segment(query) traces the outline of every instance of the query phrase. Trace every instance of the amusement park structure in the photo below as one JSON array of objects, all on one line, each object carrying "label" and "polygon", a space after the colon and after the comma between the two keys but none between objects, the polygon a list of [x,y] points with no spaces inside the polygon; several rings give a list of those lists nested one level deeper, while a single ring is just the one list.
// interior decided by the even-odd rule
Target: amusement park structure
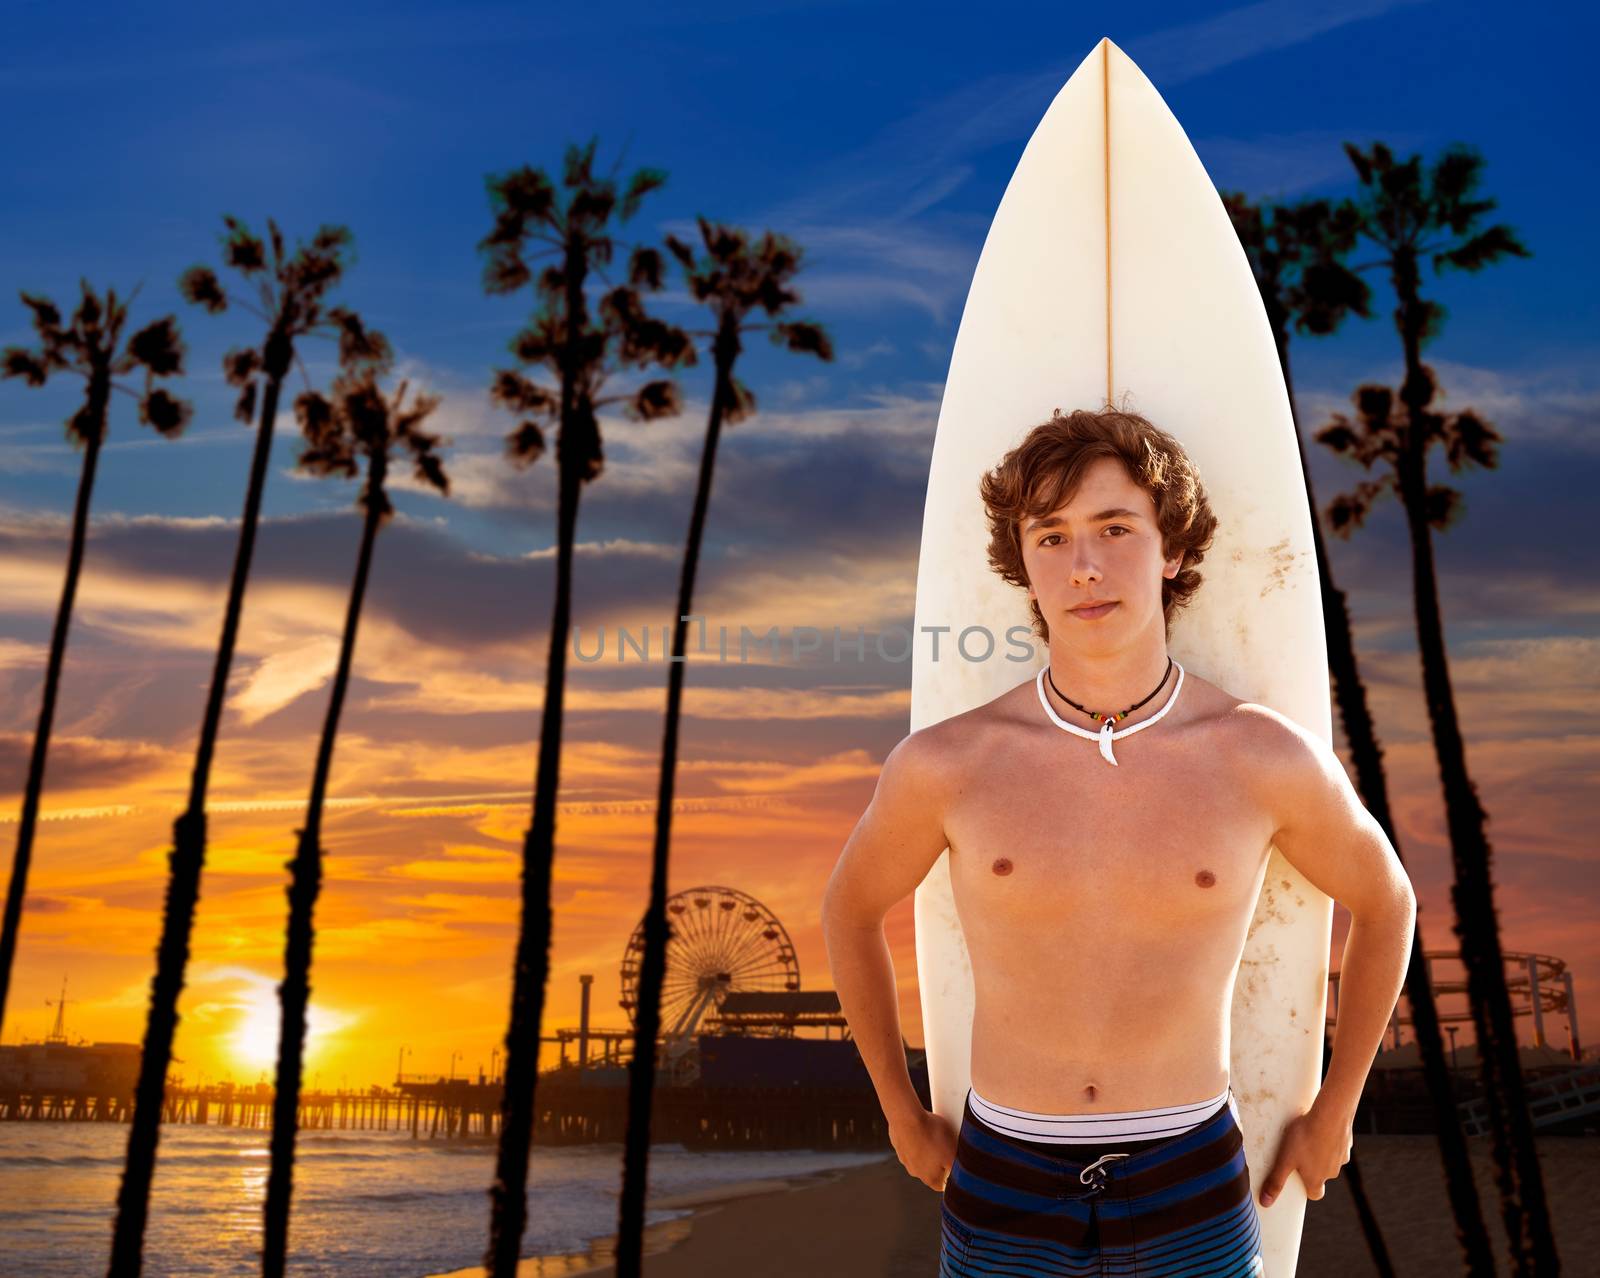
[{"label": "amusement park structure", "polygon": [[[834,991],[802,991],[798,955],[787,929],[773,911],[748,893],[723,885],[704,885],[675,893],[668,898],[667,970],[662,992],[657,1076],[663,1084],[689,1085],[701,1078],[699,1045],[703,1036],[736,1036],[749,1039],[794,1040],[798,1029],[821,1030],[826,1041],[839,1030],[833,1049],[843,1055],[850,1051],[847,1026]],[[593,975],[583,975],[579,1027],[556,1030],[563,1066],[592,1071],[619,1070],[633,1044],[634,1029],[596,1027],[589,1022]],[[634,1020],[645,937],[642,918],[626,942],[621,962],[619,1006]],[[567,1060],[568,1044],[576,1044],[577,1062]],[[772,1054],[785,1050],[773,1042]]]},{"label": "amusement park structure", "polygon": [[[1514,1016],[1531,1018],[1533,1048],[1550,1047],[1545,1028],[1546,1013],[1565,1014],[1567,1025],[1566,1053],[1574,1062],[1581,1059],[1572,970],[1564,960],[1551,955],[1529,952],[1505,951],[1504,956],[1506,979]],[[1454,1038],[1454,1025],[1472,1022],[1470,1006],[1466,1003],[1467,983],[1464,973],[1440,973],[1438,964],[1461,966],[1459,955],[1446,949],[1425,951],[1431,987],[1438,997],[1461,996],[1458,1006],[1440,1006],[1438,1020]],[[1408,1000],[1403,992],[1390,1018],[1391,1048],[1401,1047],[1401,1027],[1412,1024]],[[1327,1026],[1330,1030],[1337,1020],[1339,972],[1330,973]]]}]

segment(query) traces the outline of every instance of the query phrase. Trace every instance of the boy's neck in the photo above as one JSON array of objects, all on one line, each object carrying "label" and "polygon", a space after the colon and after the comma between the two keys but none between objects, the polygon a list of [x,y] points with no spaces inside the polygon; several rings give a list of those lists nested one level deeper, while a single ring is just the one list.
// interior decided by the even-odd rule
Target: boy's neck
[{"label": "boy's neck", "polygon": [[[1162,686],[1163,674],[1167,674],[1169,657],[1164,639],[1158,635],[1156,642],[1105,653],[1087,653],[1053,638],[1050,644],[1050,672],[1044,687],[1062,717],[1087,727],[1095,726],[1085,715],[1065,703],[1050,688],[1051,680],[1062,695],[1099,714],[1117,714],[1150,695],[1160,685],[1164,693],[1170,694],[1172,677]],[[1159,712],[1166,698],[1159,694],[1128,715],[1127,726]]]}]

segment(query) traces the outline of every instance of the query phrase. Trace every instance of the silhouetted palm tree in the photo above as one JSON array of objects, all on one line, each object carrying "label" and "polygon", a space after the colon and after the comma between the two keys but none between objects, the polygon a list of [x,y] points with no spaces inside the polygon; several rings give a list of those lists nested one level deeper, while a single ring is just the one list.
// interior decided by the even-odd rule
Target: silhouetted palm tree
[{"label": "silhouetted palm tree", "polygon": [[1446,414],[1432,408],[1438,381],[1419,352],[1441,329],[1445,308],[1421,295],[1420,260],[1431,256],[1436,274],[1449,266],[1474,272],[1508,254],[1530,255],[1504,223],[1475,231],[1479,217],[1496,206],[1492,199],[1473,199],[1483,160],[1469,148],[1454,145],[1439,158],[1425,180],[1419,155],[1397,165],[1385,145],[1375,142],[1369,154],[1346,142],[1345,148],[1366,191],[1360,203],[1361,233],[1381,250],[1381,258],[1358,269],[1385,267],[1399,302],[1393,315],[1403,346],[1405,376],[1398,397],[1387,386],[1364,384],[1353,395],[1357,420],[1338,414],[1315,435],[1319,441],[1381,474],[1329,504],[1330,527],[1347,537],[1383,491],[1393,491],[1403,506],[1412,548],[1414,603],[1425,696],[1445,801],[1454,872],[1455,931],[1466,973],[1492,1134],[1491,1142],[1514,1274],[1553,1275],[1559,1268],[1522,1076],[1495,909],[1487,821],[1469,773],[1451,686],[1433,558],[1432,531],[1448,529],[1461,510],[1459,491],[1427,481],[1427,452],[1442,443],[1450,469],[1497,465],[1496,430],[1472,410]]},{"label": "silhouetted palm tree", "polygon": [[111,1278],[132,1278],[140,1272],[150,1187],[159,1135],[165,1088],[206,846],[205,800],[250,563],[281,388],[295,354],[296,339],[309,335],[338,335],[340,365],[350,369],[388,360],[388,342],[345,307],[323,307],[323,295],[341,279],[345,265],[341,254],[352,238],[346,227],[324,226],[291,257],[286,256],[279,227],[269,219],[270,249],[234,217],[224,217],[229,232],[221,238],[225,263],[239,272],[251,287],[252,302],[229,297],[210,268],[193,266],[179,279],[180,293],[213,314],[233,303],[261,318],[269,328],[262,347],[233,349],[222,358],[226,381],[240,390],[234,416],[248,426],[256,412],[258,381],[263,381],[256,443],[219,646],[201,728],[187,809],[177,820],[155,973],[108,1273]]},{"label": "silhouetted palm tree", "polygon": [[640,1273],[652,1103],[668,934],[666,904],[672,806],[686,656],[686,635],[719,438],[723,424],[733,425],[755,412],[755,395],[733,375],[744,333],[769,329],[772,342],[831,361],[832,344],[822,327],[812,322],[780,320],[772,324],[746,324],[747,316],[759,309],[770,317],[780,316],[801,299],[788,285],[800,264],[801,251],[784,237],[768,232],[753,247],[742,230],[712,224],[702,217],[697,221],[708,256],[700,261],[688,245],[669,234],[665,243],[684,269],[692,295],[710,308],[715,327],[695,336],[709,337],[714,365],[714,385],[678,594],[659,785],[649,904],[644,920],[644,947],[634,1018],[634,1047],[629,1069],[629,1108],[616,1261],[617,1278],[637,1278]]},{"label": "silhouetted palm tree", "polygon": [[[602,385],[618,368],[693,364],[695,351],[688,334],[645,313],[639,291],[660,289],[663,262],[657,249],[637,246],[629,257],[627,281],[604,292],[598,307],[599,323],[590,320],[585,289],[591,273],[604,277],[617,245],[607,227],[614,213],[622,223],[634,216],[643,197],[666,181],[660,169],[635,171],[620,199],[611,175],[596,177],[592,171],[595,140],[567,149],[564,170],[565,200],[544,171],[526,167],[487,181],[496,224],[478,247],[489,254],[484,280],[489,293],[508,293],[532,281],[540,304],[528,325],[509,344],[518,361],[553,375],[560,389],[553,391],[509,369],[497,370],[491,393],[496,402],[527,416],[508,437],[508,455],[516,466],[529,466],[545,451],[545,428],[559,426],[555,449],[558,493],[556,579],[531,824],[524,838],[520,926],[515,959],[489,1240],[484,1262],[492,1278],[512,1278],[526,1220],[526,1176],[532,1133],[541,1026],[551,938],[550,902],[577,505],[583,484],[601,474],[603,459],[598,413],[606,403],[620,401],[634,420],[653,420],[680,412],[680,396],[671,380],[650,380],[626,395],[601,396]],[[531,263],[549,254],[558,259],[535,274]]]},{"label": "silhouetted palm tree", "polygon": [[173,315],[162,317],[132,335],[119,355],[117,348],[134,293],[123,303],[109,289],[103,300],[81,279],[81,299],[69,325],[63,328],[59,311],[48,298],[23,292],[18,295],[30,311],[41,345],[31,350],[11,345],[0,352],[0,377],[22,378],[29,386],[43,386],[54,371],[70,372],[86,379],[84,402],[65,424],[68,441],[83,452],[66,576],[54,626],[0,937],[0,1028],[3,1022],[41,796],[54,711],[88,528],[88,518],[99,453],[108,429],[109,404],[112,390],[138,395],[113,379],[144,367],[144,392],[138,396],[140,420],[168,439],[179,437],[190,415],[190,404],[153,385],[153,378],[182,375],[185,350]]},{"label": "silhouetted palm tree", "polygon": [[416,479],[447,495],[449,482],[434,448],[442,441],[420,427],[440,402],[437,396],[419,395],[410,406],[404,405],[407,383],[401,382],[392,402],[379,389],[375,368],[338,377],[330,400],[311,389],[299,394],[294,409],[307,442],[296,465],[311,474],[356,476],[359,454],[367,459],[367,480],[357,500],[365,514],[338,662],[318,749],[304,828],[298,830],[297,852],[290,864],[289,913],[285,953],[285,978],[279,989],[283,1013],[276,1071],[270,1168],[265,1202],[263,1278],[282,1278],[285,1268],[314,928],[313,916],[322,874],[321,823],[339,720],[347,688],[376,534],[392,511],[385,487],[391,452],[402,445],[410,454]]},{"label": "silhouetted palm tree", "polygon": [[[1342,723],[1363,801],[1399,853],[1401,845],[1393,822],[1381,752],[1358,665],[1346,595],[1334,584],[1294,395],[1289,352],[1290,329],[1319,336],[1332,333],[1350,312],[1369,317],[1370,287],[1341,260],[1356,245],[1360,215],[1351,200],[1332,206],[1324,199],[1257,207],[1238,193],[1222,196],[1250,263],[1272,328],[1290,402],[1310,512],[1330,667]],[[1430,1094],[1446,1184],[1462,1255],[1463,1273],[1472,1278],[1494,1278],[1491,1247],[1470,1163],[1418,925],[1414,930],[1405,986]],[[1363,1186],[1356,1149],[1344,1171],[1380,1278],[1394,1271]]]}]

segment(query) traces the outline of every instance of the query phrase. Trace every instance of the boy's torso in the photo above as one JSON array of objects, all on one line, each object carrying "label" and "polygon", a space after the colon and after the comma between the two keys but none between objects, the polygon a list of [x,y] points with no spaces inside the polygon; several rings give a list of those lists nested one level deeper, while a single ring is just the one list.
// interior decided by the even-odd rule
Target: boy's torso
[{"label": "boy's torso", "polygon": [[1165,719],[1114,743],[1118,767],[1105,762],[1094,742],[1063,731],[1047,719],[1031,679],[987,704],[938,725],[949,778],[943,812],[954,898],[972,960],[975,992],[970,1079],[975,1090],[994,1104],[1048,1113],[1110,1112],[1180,1104],[1213,1096],[1228,1082],[1228,1021],[1234,977],[1261,886],[1275,823],[1250,763],[1251,717],[1236,710],[1240,700],[1187,672],[1182,694]]}]

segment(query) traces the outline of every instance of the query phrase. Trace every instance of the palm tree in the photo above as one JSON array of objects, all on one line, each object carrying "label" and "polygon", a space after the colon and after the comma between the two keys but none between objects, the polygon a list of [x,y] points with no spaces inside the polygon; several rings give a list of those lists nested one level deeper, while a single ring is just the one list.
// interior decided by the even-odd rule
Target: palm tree
[{"label": "palm tree", "polygon": [[1459,491],[1427,481],[1427,451],[1442,443],[1450,469],[1496,466],[1498,433],[1472,409],[1446,414],[1432,407],[1438,387],[1433,370],[1421,361],[1420,349],[1441,330],[1445,308],[1421,295],[1420,258],[1431,255],[1436,274],[1450,267],[1474,272],[1508,254],[1530,255],[1506,224],[1475,230],[1479,216],[1495,208],[1495,200],[1473,198],[1483,160],[1475,151],[1460,145],[1447,149],[1424,179],[1419,155],[1397,164],[1386,145],[1375,143],[1367,154],[1348,142],[1344,146],[1366,191],[1360,203],[1360,232],[1382,252],[1377,260],[1354,269],[1386,268],[1398,301],[1394,316],[1403,347],[1405,374],[1398,396],[1385,386],[1367,383],[1354,391],[1355,422],[1341,413],[1316,433],[1317,440],[1370,469],[1382,462],[1380,476],[1335,499],[1327,509],[1332,530],[1348,537],[1383,491],[1393,491],[1403,506],[1411,543],[1415,613],[1425,695],[1444,797],[1454,872],[1452,904],[1479,1049],[1480,1069],[1493,1130],[1491,1144],[1514,1273],[1556,1274],[1559,1268],[1521,1071],[1495,908],[1487,820],[1468,770],[1450,679],[1433,557],[1432,531],[1448,529],[1462,510]]},{"label": "palm tree", "polygon": [[651,1116],[667,937],[666,902],[672,807],[686,655],[686,635],[721,428],[748,418],[756,409],[755,395],[733,375],[744,333],[769,329],[772,342],[829,361],[833,354],[830,339],[819,325],[801,320],[751,325],[745,319],[758,308],[775,318],[801,299],[787,284],[800,266],[801,251],[784,237],[767,232],[753,247],[742,230],[711,224],[703,216],[697,220],[708,257],[698,261],[690,246],[668,234],[667,247],[684,268],[693,298],[708,305],[715,323],[714,329],[694,335],[711,339],[714,386],[678,593],[657,804],[650,895],[644,926],[645,945],[634,1015],[634,1046],[629,1068],[629,1114],[620,1205],[616,1267],[618,1278],[637,1278],[640,1273]]},{"label": "palm tree", "polygon": [[241,221],[225,216],[228,234],[221,236],[224,262],[242,274],[258,304],[228,297],[214,272],[203,266],[191,267],[178,281],[182,296],[212,313],[222,312],[232,301],[263,320],[269,329],[261,347],[233,349],[222,358],[226,381],[240,390],[233,415],[247,426],[254,416],[261,383],[259,425],[220,641],[200,734],[187,809],[175,822],[168,885],[124,1174],[120,1187],[109,1270],[109,1278],[133,1278],[141,1272],[143,1239],[166,1084],[206,845],[205,800],[253,547],[281,386],[296,355],[295,340],[308,335],[338,335],[340,363],[349,369],[389,359],[388,343],[345,307],[323,307],[323,295],[341,279],[345,265],[341,254],[352,238],[346,227],[322,226],[311,241],[287,258],[278,226],[268,221],[271,252]]},{"label": "palm tree", "polygon": [[[1362,799],[1399,853],[1400,844],[1392,816],[1381,750],[1359,670],[1346,596],[1334,583],[1294,396],[1289,354],[1290,329],[1319,336],[1334,332],[1350,311],[1367,318],[1371,289],[1341,261],[1357,241],[1359,214],[1351,200],[1332,207],[1324,199],[1257,207],[1240,194],[1228,193],[1222,197],[1249,260],[1269,318],[1289,397],[1310,512],[1330,667],[1341,718]],[[1493,1278],[1491,1247],[1476,1188],[1440,1030],[1436,1006],[1419,926],[1414,932],[1405,986],[1434,1113],[1435,1126],[1465,1274],[1473,1278]],[[1385,1244],[1363,1188],[1358,1157],[1353,1151],[1345,1172],[1379,1276],[1393,1273]]]},{"label": "palm tree", "polygon": [[[190,404],[153,385],[153,378],[182,375],[185,352],[174,316],[164,316],[134,333],[118,355],[118,344],[136,288],[127,301],[119,302],[113,289],[100,298],[81,280],[81,299],[69,326],[62,328],[60,312],[48,298],[23,292],[18,295],[30,311],[41,345],[31,350],[11,345],[0,352],[0,377],[22,378],[28,386],[44,386],[52,372],[67,370],[86,379],[84,402],[65,424],[68,441],[83,451],[66,576],[54,627],[0,937],[0,1027],[3,1021],[42,790],[48,748],[73,607],[88,530],[88,516],[100,449],[107,433],[111,390],[138,396],[140,420],[166,438],[178,438],[190,417]],[[146,369],[142,396],[113,380],[140,367]]]},{"label": "palm tree", "polygon": [[[596,177],[592,171],[595,140],[568,148],[564,169],[565,201],[544,171],[527,167],[487,180],[496,225],[478,246],[489,255],[484,278],[486,292],[508,294],[533,280],[539,309],[509,344],[518,361],[554,376],[556,392],[511,369],[497,369],[490,395],[503,406],[526,415],[507,438],[508,456],[519,467],[530,465],[544,452],[546,427],[559,426],[555,448],[558,492],[556,578],[532,816],[523,846],[520,925],[514,965],[489,1239],[484,1262],[492,1278],[512,1278],[526,1221],[526,1176],[532,1133],[540,1036],[551,939],[550,888],[553,865],[566,656],[570,632],[572,565],[578,501],[583,484],[597,478],[604,466],[598,412],[606,403],[622,401],[628,416],[645,422],[680,412],[680,395],[672,380],[650,380],[627,395],[602,396],[603,385],[617,368],[693,364],[694,348],[688,334],[645,313],[639,291],[659,291],[663,264],[659,251],[640,245],[630,255],[626,282],[610,287],[598,305],[598,322],[591,321],[585,289],[591,272],[603,279],[617,246],[608,228],[613,212],[621,223],[633,218],[644,196],[666,181],[661,170],[638,169],[619,199],[612,176]],[[549,254],[558,258],[534,275],[531,263]]]},{"label": "palm tree", "polygon": [[270,1169],[266,1192],[263,1261],[263,1278],[282,1278],[285,1266],[314,929],[313,914],[322,876],[321,822],[339,719],[348,685],[357,632],[377,531],[393,511],[385,487],[391,451],[402,444],[411,454],[416,479],[447,495],[449,482],[434,448],[442,441],[420,427],[440,402],[437,396],[419,395],[409,407],[404,404],[407,383],[402,382],[392,402],[379,390],[375,368],[337,378],[331,401],[312,389],[296,398],[295,411],[307,441],[296,465],[311,474],[356,476],[358,453],[367,457],[367,479],[357,503],[366,511],[336,672],[319,744],[305,824],[290,866],[289,915],[285,953],[285,979],[279,988],[283,1014],[276,1071]]}]

